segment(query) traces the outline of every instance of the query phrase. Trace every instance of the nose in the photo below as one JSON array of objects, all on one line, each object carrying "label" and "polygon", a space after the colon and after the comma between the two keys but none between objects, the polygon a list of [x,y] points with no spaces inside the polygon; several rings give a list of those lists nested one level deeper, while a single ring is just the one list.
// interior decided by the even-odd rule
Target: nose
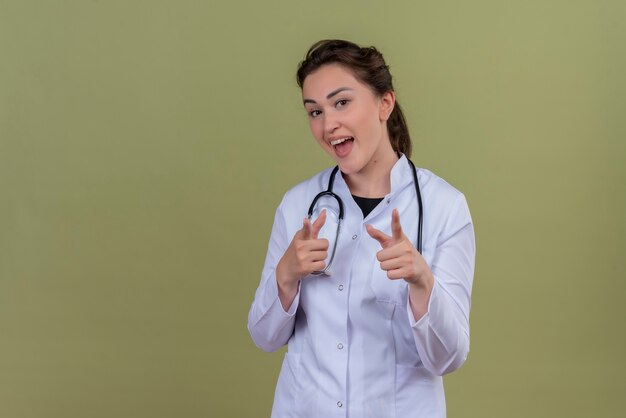
[{"label": "nose", "polygon": [[324,116],[324,128],[326,133],[328,134],[332,134],[340,125],[338,118],[334,115],[333,115],[328,112],[326,112]]}]

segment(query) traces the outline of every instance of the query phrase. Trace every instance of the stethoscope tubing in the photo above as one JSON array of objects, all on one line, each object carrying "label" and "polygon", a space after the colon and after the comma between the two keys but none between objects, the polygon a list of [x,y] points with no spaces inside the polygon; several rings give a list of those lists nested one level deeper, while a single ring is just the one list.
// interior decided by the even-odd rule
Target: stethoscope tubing
[{"label": "stethoscope tubing", "polygon": [[[335,166],[330,175],[327,190],[321,192],[316,195],[311,203],[308,212],[308,218],[311,219],[317,202],[321,197],[328,196],[333,198],[338,202],[339,209],[337,231],[330,260],[324,270],[313,272],[314,275],[327,274],[335,256],[339,233],[344,215],[344,206],[343,202],[339,196],[333,192],[334,179],[339,170],[339,166]],[[422,240],[423,218],[423,205],[421,192],[418,179],[416,167],[411,160],[407,158],[408,163],[411,168],[416,192],[416,199],[418,203],[418,227],[416,247],[419,253],[422,254]]]},{"label": "stethoscope tubing", "polygon": [[421,191],[417,175],[417,171],[415,166],[411,160],[407,158],[407,160],[412,170],[411,170],[414,180],[417,202],[418,200],[418,227],[416,247],[419,253],[422,254],[422,240],[423,218],[423,205]]}]

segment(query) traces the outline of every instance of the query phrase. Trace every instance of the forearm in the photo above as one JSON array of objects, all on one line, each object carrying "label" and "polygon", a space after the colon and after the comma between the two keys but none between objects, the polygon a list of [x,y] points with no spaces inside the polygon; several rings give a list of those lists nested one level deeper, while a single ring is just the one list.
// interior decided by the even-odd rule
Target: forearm
[{"label": "forearm", "polygon": [[287,309],[285,309],[279,295],[278,285],[274,274],[271,274],[258,289],[248,317],[248,328],[253,340],[257,346],[265,351],[275,351],[287,343],[293,332],[298,304],[299,300],[298,295],[298,289],[296,286],[296,293],[293,298]]},{"label": "forearm", "polygon": [[293,280],[289,278],[287,274],[284,270],[280,262],[276,270],[276,279],[278,291],[278,296],[284,311],[288,311],[292,305],[298,293],[299,284],[299,280]]},{"label": "forearm", "polygon": [[419,321],[428,311],[428,306],[432,290],[434,283],[434,279],[431,272],[421,283],[409,283],[408,287],[409,301],[409,305],[415,321]]},{"label": "forearm", "polygon": [[[407,308],[417,350],[425,366],[433,373],[441,375],[454,371],[461,366],[466,359],[469,351],[469,319],[475,255],[475,246],[473,228],[468,213],[464,216],[460,216],[455,225],[437,245],[436,252],[430,263],[429,268],[432,274],[432,285],[429,296],[427,290],[420,292],[418,288],[410,289]],[[459,211],[464,214],[467,210],[464,200],[460,200]]]},{"label": "forearm", "polygon": [[413,331],[414,341],[419,354],[425,367],[434,374],[443,375],[458,369],[466,360],[469,350],[469,325],[463,314],[448,293],[438,284],[434,284],[427,305],[426,311],[421,317],[417,317],[409,291],[409,299],[408,304],[411,310],[409,320]]}]

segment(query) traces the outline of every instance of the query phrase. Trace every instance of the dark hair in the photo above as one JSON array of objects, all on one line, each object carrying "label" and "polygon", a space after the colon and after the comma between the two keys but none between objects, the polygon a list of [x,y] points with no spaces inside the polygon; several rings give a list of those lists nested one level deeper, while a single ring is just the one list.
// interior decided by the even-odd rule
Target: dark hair
[{"label": "dark hair", "polygon": [[[302,89],[305,78],[321,67],[328,64],[339,64],[350,70],[359,81],[369,86],[376,95],[381,96],[386,93],[393,90],[392,77],[381,53],[374,47],[361,47],[351,42],[343,40],[321,40],[312,45],[308,51],[303,61],[299,64],[297,72],[297,84]],[[387,122],[387,127],[391,144],[394,150],[410,157],[412,147],[408,127],[397,99],[394,108]]]}]

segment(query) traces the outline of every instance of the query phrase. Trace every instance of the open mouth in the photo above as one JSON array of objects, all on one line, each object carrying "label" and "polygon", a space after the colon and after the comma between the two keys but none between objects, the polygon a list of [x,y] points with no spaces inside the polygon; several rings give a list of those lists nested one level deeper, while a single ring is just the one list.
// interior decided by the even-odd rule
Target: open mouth
[{"label": "open mouth", "polygon": [[355,138],[347,136],[348,137],[338,138],[333,140],[329,143],[333,146],[335,152],[338,157],[344,157],[348,155],[351,150]]},{"label": "open mouth", "polygon": [[336,146],[345,142],[349,140],[354,140],[354,138],[350,137],[346,137],[342,138],[336,139],[330,142],[330,143],[332,146]]}]

